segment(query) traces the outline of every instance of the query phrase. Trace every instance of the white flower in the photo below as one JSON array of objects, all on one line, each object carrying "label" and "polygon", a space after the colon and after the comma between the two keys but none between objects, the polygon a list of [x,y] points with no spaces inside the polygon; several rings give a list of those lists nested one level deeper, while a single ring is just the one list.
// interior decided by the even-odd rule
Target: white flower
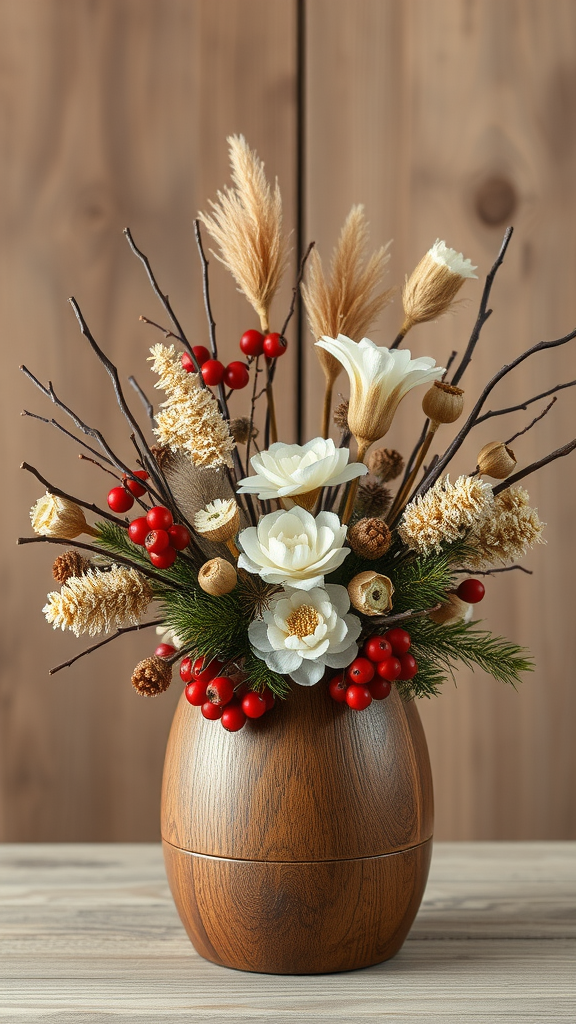
[{"label": "white flower", "polygon": [[255,654],[272,670],[290,676],[293,681],[301,685],[312,686],[322,678],[326,667],[343,668],[351,664],[357,654],[358,646],[356,642],[361,630],[361,621],[355,614],[347,614],[350,604],[346,589],[338,585],[328,585],[324,588],[315,588],[305,593],[288,588],[274,600],[263,614],[263,621],[252,621],[247,632]]},{"label": "white flower", "polygon": [[303,508],[296,506],[289,511],[277,511],[262,517],[257,527],[249,527],[240,533],[238,543],[244,553],[239,556],[238,567],[259,575],[267,582],[272,584],[289,583],[291,587],[307,591],[322,584],[324,575],[333,571],[342,563],[351,550],[343,547],[347,529],[333,512],[321,512],[316,518]]},{"label": "white flower", "polygon": [[464,258],[462,254],[451,248],[447,247],[445,242],[437,239],[433,246],[428,251],[428,255],[438,264],[447,266],[452,272],[464,278],[477,278],[473,271],[478,267],[472,265],[470,259]]},{"label": "white flower", "polygon": [[301,446],[296,444],[290,445],[279,442],[272,444],[268,450],[254,455],[250,461],[257,475],[239,481],[239,493],[257,493],[261,500],[295,496],[317,491],[323,486],[337,486],[367,473],[366,467],[357,463],[348,466],[349,452],[348,448],[337,448],[332,440],[318,437]]},{"label": "white flower", "polygon": [[400,400],[414,387],[441,378],[445,370],[435,366],[435,360],[429,357],[412,358],[409,350],[380,348],[366,338],[357,343],[341,334],[335,339],[325,337],[315,343],[330,353],[344,365],[350,380],[350,398],[348,417],[350,429],[358,442],[362,454],[370,444],[387,434]]},{"label": "white flower", "polygon": [[194,514],[194,528],[207,540],[215,542],[228,540],[234,536],[238,530],[240,523],[239,509],[235,499],[224,499],[216,498],[202,509]]},{"label": "white flower", "polygon": [[33,529],[39,535],[71,540],[84,533],[96,536],[97,531],[87,524],[82,508],[69,499],[47,492],[35,503],[30,512],[30,516]]}]

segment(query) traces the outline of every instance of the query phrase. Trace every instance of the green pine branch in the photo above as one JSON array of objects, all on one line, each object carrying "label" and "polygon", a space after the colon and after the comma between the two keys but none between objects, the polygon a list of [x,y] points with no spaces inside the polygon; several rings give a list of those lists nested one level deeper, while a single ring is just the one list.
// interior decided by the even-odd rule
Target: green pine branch
[{"label": "green pine branch", "polygon": [[[93,539],[96,544],[112,554],[117,554],[129,558],[137,564],[149,569],[152,568],[148,554],[144,548],[133,543],[130,539],[125,529],[109,521],[101,521],[95,524],[99,535]],[[166,577],[167,581],[177,584],[188,591],[198,591],[197,574],[194,566],[187,557],[178,556],[173,566],[166,570],[154,569],[158,577]],[[154,582],[153,587],[155,596],[160,597],[164,595],[168,587],[164,588],[160,583]]]}]

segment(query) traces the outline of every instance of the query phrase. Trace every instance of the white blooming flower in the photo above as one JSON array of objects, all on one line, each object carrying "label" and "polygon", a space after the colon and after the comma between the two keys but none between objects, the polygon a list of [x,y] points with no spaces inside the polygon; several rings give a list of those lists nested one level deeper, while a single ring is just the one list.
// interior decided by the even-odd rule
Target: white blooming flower
[{"label": "white blooming flower", "polygon": [[257,493],[262,500],[289,497],[297,501],[297,496],[305,494],[317,494],[323,486],[338,486],[364,474],[368,471],[363,465],[356,463],[348,465],[349,453],[348,448],[337,448],[332,439],[317,437],[304,445],[277,443],[272,444],[269,449],[253,456],[250,463],[257,474],[239,481],[239,493]]},{"label": "white blooming flower", "polygon": [[464,278],[478,278],[474,271],[478,266],[473,266],[470,259],[464,258],[462,254],[451,248],[446,246],[446,242],[437,239],[433,246],[428,250],[428,254],[437,264],[446,266],[454,273]]},{"label": "white blooming flower", "polygon": [[384,436],[388,431],[399,402],[413,387],[442,378],[445,369],[435,366],[435,360],[430,357],[411,358],[410,350],[379,347],[366,338],[357,343],[340,334],[337,339],[325,337],[315,343],[329,352],[344,365],[350,380],[350,402],[348,412],[349,426],[363,452],[373,442]]},{"label": "white blooming flower", "polygon": [[255,655],[266,663],[271,670],[288,675],[295,683],[311,687],[323,677],[326,668],[346,668],[356,657],[358,646],[356,642],[361,630],[361,621],[355,614],[348,614],[350,603],[346,589],[338,585],[326,585],[326,588],[317,588],[304,592],[288,588],[274,600],[263,614],[263,621],[255,620],[249,626],[248,633]]},{"label": "white blooming flower", "polygon": [[288,583],[292,587],[307,591],[322,584],[325,575],[335,570],[350,552],[350,548],[343,548],[347,528],[341,524],[337,514],[322,511],[317,517],[297,505],[291,511],[277,511],[262,517],[258,526],[245,529],[239,534],[238,543],[243,552],[238,558],[238,567],[259,575],[267,582],[274,584]]}]

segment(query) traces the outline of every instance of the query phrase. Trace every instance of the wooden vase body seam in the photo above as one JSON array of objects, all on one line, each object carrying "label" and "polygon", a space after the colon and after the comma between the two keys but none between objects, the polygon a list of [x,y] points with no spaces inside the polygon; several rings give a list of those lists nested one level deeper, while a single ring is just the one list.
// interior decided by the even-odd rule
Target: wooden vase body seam
[{"label": "wooden vase body seam", "polygon": [[319,973],[346,970],[378,963],[394,955],[402,945],[418,909],[426,883],[432,847],[433,805],[431,774],[425,739],[415,702],[402,702],[394,688],[389,697],[358,713],[332,700],[323,684],[308,688],[294,686],[288,699],[235,734],[227,733],[218,722],[207,721],[182,697],[176,711],[168,743],[162,791],[162,836],[168,878],[179,914],[198,953],[210,960],[229,967],[268,973]]}]

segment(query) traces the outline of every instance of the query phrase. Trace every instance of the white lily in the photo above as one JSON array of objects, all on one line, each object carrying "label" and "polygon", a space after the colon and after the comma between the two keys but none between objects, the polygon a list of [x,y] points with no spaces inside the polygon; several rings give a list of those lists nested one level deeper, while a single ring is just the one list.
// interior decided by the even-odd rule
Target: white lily
[{"label": "white lily", "polygon": [[274,584],[286,583],[297,589],[309,590],[322,584],[325,576],[342,564],[351,549],[343,547],[347,531],[335,513],[322,512],[315,517],[298,505],[289,511],[277,511],[262,517],[257,527],[249,527],[240,533],[238,543],[242,551],[238,559],[238,567],[252,573],[260,575],[266,582]]},{"label": "white lily", "polygon": [[337,486],[365,474],[368,469],[359,463],[348,464],[349,452],[348,448],[337,448],[332,440],[318,437],[301,446],[296,444],[273,443],[269,449],[253,456],[251,462],[256,475],[239,480],[239,493],[257,493],[260,499],[289,498],[308,509],[312,508],[322,487]]}]

